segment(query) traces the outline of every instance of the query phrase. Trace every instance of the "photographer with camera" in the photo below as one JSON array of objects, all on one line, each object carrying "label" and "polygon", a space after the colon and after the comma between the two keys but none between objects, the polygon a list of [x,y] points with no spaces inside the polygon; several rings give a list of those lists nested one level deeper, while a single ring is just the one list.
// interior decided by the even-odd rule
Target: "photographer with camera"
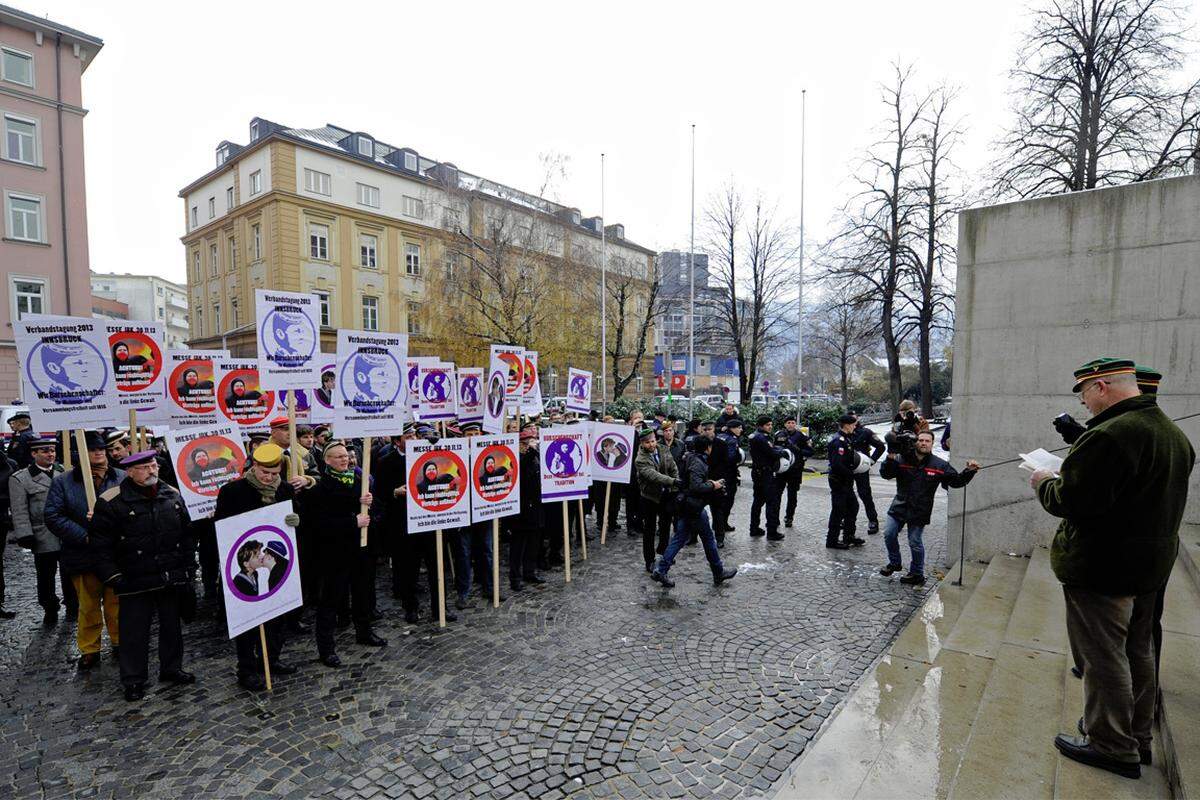
[{"label": "photographer with camera", "polygon": [[831,509],[825,546],[831,549],[844,549],[865,544],[865,540],[855,536],[858,502],[855,496],[855,471],[861,460],[861,455],[853,448],[852,437],[857,420],[851,413],[839,417],[839,431],[831,438],[828,448],[829,473],[828,479],[831,495]]},{"label": "photographer with camera", "polygon": [[889,441],[888,456],[881,466],[880,474],[884,478],[897,480],[897,493],[888,511],[888,518],[884,533],[884,540],[888,555],[888,564],[879,570],[881,575],[888,576],[903,569],[898,538],[901,529],[907,525],[911,558],[909,573],[900,579],[901,583],[917,586],[925,584],[923,532],[930,519],[936,493],[939,487],[960,488],[970,482],[980,467],[975,460],[968,460],[964,471],[960,474],[947,462],[933,455],[934,435],[927,427],[915,434],[912,453],[901,449],[902,438],[898,437],[894,448]]},{"label": "photographer with camera", "polygon": [[[868,458],[872,465],[878,462],[886,448],[884,442],[858,419],[851,437],[851,444],[864,458]],[[868,521],[868,535],[879,534],[879,524],[870,483],[870,469],[854,474],[854,480],[859,498],[866,513]]]}]

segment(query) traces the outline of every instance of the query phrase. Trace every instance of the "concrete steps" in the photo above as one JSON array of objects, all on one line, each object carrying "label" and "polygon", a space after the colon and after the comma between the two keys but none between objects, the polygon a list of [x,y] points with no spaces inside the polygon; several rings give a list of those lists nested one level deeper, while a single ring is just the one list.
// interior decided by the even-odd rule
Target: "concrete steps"
[{"label": "concrete steps", "polygon": [[947,798],[962,800],[1042,798],[1046,800],[1189,798],[1200,800],[1200,692],[1195,687],[1196,664],[1200,664],[1200,547],[1183,549],[1169,585],[1163,620],[1164,638],[1162,670],[1163,718],[1154,743],[1154,766],[1143,768],[1143,777],[1135,782],[1061,758],[1051,745],[1055,733],[1073,732],[1082,713],[1082,683],[1071,675],[1062,590],[1050,567],[1048,550],[1037,548],[1030,559],[998,555],[987,565],[967,565],[964,587],[952,587],[953,573],[934,591],[877,664],[774,791],[779,800],[827,798]]}]

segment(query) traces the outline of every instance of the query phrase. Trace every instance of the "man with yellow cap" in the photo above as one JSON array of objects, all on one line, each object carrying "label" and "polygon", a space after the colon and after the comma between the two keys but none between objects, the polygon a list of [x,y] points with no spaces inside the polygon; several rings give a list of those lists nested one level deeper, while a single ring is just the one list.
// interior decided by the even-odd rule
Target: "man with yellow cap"
[{"label": "man with yellow cap", "polygon": [[[267,442],[256,448],[248,468],[242,477],[223,485],[218,493],[213,522],[280,502],[291,502],[295,493],[292,485],[281,479],[284,457],[283,450],[273,443]],[[237,682],[244,688],[255,691],[264,689],[263,660],[257,631],[250,630],[235,637],[237,657]],[[277,617],[264,624],[267,643],[267,653],[270,669],[274,675],[292,675],[298,668],[279,659],[284,639],[284,617]],[[284,520],[294,528],[299,522],[298,516],[294,511]]]},{"label": "man with yellow cap", "polygon": [[1068,636],[1077,664],[1083,667],[1084,716],[1079,727],[1083,737],[1059,735],[1053,744],[1065,757],[1130,778],[1140,777],[1140,764],[1148,764],[1156,695],[1152,624],[1156,595],[1170,573],[1178,551],[1178,534],[1196,454],[1186,436],[1158,407],[1153,396],[1140,393],[1133,360],[1101,357],[1075,369],[1073,390],[1092,415],[1061,466],[1060,474],[1038,469],[1029,479],[1039,501],[1049,513],[1062,519],[1051,547],[1051,565],[1064,587]]}]

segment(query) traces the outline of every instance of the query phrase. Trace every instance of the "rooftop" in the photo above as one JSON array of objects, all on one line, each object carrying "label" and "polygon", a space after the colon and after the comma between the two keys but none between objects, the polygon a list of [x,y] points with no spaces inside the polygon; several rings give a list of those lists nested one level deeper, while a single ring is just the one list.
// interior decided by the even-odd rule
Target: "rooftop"
[{"label": "rooftop", "polygon": [[103,42],[100,38],[52,21],[45,17],[38,17],[29,13],[0,3],[0,22],[23,30],[61,35],[64,41],[70,44],[88,45],[98,50],[103,46]]}]

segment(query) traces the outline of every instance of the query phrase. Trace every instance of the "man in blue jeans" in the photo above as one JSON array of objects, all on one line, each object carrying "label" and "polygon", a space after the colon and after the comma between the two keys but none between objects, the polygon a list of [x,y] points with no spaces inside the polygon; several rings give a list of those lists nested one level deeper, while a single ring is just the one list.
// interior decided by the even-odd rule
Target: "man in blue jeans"
[{"label": "man in blue jeans", "polygon": [[651,578],[669,589],[676,584],[666,576],[675,557],[693,535],[697,536],[701,541],[713,575],[714,584],[718,585],[735,576],[738,569],[724,567],[720,557],[714,533],[711,527],[705,507],[718,498],[725,488],[724,479],[708,480],[708,457],[714,440],[703,436],[695,436],[691,441],[692,450],[685,455],[684,463],[683,486],[677,501],[677,518],[672,536],[665,552],[651,572]]},{"label": "man in blue jeans", "polygon": [[936,493],[939,487],[960,488],[969,483],[980,467],[976,461],[968,460],[965,470],[960,474],[947,462],[932,455],[934,436],[929,430],[918,432],[913,453],[901,454],[897,445],[889,441],[889,453],[881,466],[880,473],[883,478],[897,480],[897,493],[888,511],[884,534],[884,540],[888,555],[888,564],[879,570],[881,575],[888,576],[903,569],[898,538],[901,529],[907,526],[911,560],[909,573],[899,580],[904,584],[918,586],[925,584],[924,565],[923,531],[930,519]]}]

